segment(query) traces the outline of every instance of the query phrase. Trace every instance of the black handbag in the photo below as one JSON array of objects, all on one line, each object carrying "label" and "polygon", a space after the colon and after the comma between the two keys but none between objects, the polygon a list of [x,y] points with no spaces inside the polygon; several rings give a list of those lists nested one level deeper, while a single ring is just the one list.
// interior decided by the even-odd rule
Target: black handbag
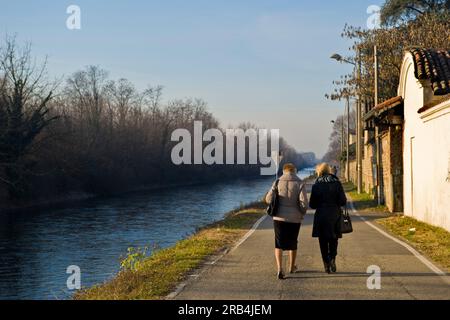
[{"label": "black handbag", "polygon": [[272,194],[272,198],[266,210],[267,214],[272,217],[276,216],[277,214],[279,201],[279,197],[278,188],[279,180],[276,180]]},{"label": "black handbag", "polygon": [[353,231],[352,223],[351,218],[348,212],[347,207],[344,208],[346,209],[342,212],[341,210],[340,225],[341,233],[344,234],[352,233]]}]

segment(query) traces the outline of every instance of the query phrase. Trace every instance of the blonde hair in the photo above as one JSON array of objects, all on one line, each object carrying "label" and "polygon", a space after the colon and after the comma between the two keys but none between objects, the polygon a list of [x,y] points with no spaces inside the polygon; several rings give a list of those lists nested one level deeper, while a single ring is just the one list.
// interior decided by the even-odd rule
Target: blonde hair
[{"label": "blonde hair", "polygon": [[291,163],[288,163],[283,166],[283,172],[287,172],[294,173],[294,175],[297,171],[297,169],[295,165]]},{"label": "blonde hair", "polygon": [[331,173],[331,169],[329,165],[326,163],[322,163],[316,166],[316,172],[318,177],[322,176],[326,174],[330,174]]}]

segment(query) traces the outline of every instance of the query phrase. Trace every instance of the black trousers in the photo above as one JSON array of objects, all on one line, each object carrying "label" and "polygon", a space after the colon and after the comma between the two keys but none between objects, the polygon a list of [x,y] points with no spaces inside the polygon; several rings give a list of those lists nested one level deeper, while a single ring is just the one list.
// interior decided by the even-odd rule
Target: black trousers
[{"label": "black trousers", "polygon": [[322,256],[323,261],[327,263],[331,260],[336,258],[337,254],[338,243],[338,239],[332,239],[319,237],[320,248]]}]

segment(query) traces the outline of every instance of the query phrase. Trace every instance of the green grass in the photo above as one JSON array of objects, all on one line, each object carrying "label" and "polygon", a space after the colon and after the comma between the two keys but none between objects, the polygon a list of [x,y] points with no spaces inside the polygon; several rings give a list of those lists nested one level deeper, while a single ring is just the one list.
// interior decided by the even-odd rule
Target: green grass
[{"label": "green grass", "polygon": [[382,205],[378,205],[377,202],[372,195],[365,193],[358,194],[357,190],[353,183],[349,182],[345,182],[347,183],[343,183],[344,190],[350,197],[354,205],[356,210],[361,211],[384,212],[386,211],[386,206]]},{"label": "green grass", "polygon": [[[450,271],[450,232],[446,231],[445,229],[433,226],[406,216],[396,216],[377,220],[377,223],[383,226],[392,233],[407,241],[418,250]],[[414,233],[409,231],[413,228],[417,229]]]},{"label": "green grass", "polygon": [[162,299],[174,289],[179,282],[183,281],[189,272],[200,266],[205,259],[209,256],[222,251],[231,246],[236,241],[252,226],[255,221],[265,214],[262,204],[255,204],[249,207],[232,212],[223,220],[202,229],[192,236],[184,240],[179,241],[175,246],[155,252],[150,257],[141,257],[137,254],[138,258],[128,256],[124,265],[133,266],[121,270],[114,278],[107,282],[81,291],[73,297],[77,300],[113,300]]}]

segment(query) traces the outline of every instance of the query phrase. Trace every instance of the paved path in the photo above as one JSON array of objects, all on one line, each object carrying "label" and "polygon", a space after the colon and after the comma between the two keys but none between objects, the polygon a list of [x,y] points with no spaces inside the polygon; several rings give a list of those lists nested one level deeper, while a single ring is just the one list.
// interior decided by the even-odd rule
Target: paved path
[{"label": "paved path", "polygon": [[[222,299],[229,300],[240,299],[259,300],[277,299],[285,300],[330,299],[450,299],[450,284],[448,275],[443,277],[436,274],[402,245],[383,235],[358,217],[354,216],[353,221],[355,232],[344,237],[339,244],[339,255],[337,261],[338,273],[329,275],[324,273],[317,239],[311,238],[313,214],[311,210],[306,217],[300,233],[298,265],[301,271],[282,281],[276,279],[273,254],[274,238],[271,219],[267,217],[253,234],[234,250],[223,257],[212,266],[205,267],[197,278],[188,282],[182,291],[177,295],[175,299]],[[367,268],[372,265],[380,266],[382,274],[380,290],[368,290],[367,285]],[[371,214],[361,216],[368,221],[374,220],[378,216]]]}]

